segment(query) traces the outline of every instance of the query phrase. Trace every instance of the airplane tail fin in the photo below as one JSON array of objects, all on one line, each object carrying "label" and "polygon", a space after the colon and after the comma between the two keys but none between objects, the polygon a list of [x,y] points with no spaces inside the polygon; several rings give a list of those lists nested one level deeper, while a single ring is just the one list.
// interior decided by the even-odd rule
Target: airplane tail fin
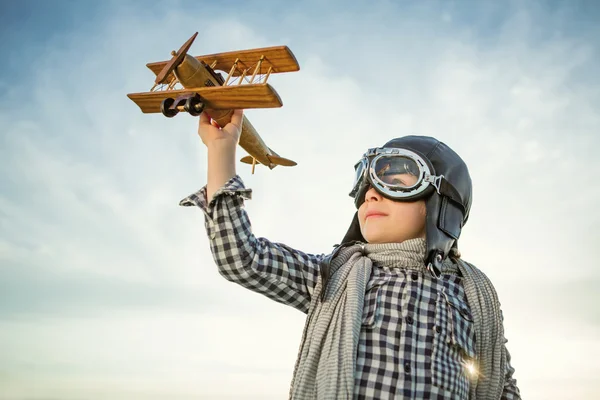
[{"label": "airplane tail fin", "polygon": [[243,157],[240,161],[247,164],[255,164],[259,163],[255,158],[249,155]]},{"label": "airplane tail fin", "polygon": [[297,164],[295,161],[285,158],[278,156],[273,155],[269,155],[268,157],[271,162],[276,165],[287,166],[296,166]]},{"label": "airplane tail fin", "polygon": [[[282,157],[281,157],[271,149],[269,148],[271,154],[268,154],[267,157],[271,163],[268,167],[271,169],[278,165],[285,166],[294,166],[298,164],[292,160]],[[253,165],[253,173],[254,171],[254,166],[261,163],[253,157],[249,155],[244,157],[240,161],[247,164]]]},{"label": "airplane tail fin", "polygon": [[282,157],[270,148],[269,147],[269,151],[273,154],[266,155],[272,163],[276,165],[287,166],[295,166],[298,164],[297,163],[289,159],[287,159]]}]

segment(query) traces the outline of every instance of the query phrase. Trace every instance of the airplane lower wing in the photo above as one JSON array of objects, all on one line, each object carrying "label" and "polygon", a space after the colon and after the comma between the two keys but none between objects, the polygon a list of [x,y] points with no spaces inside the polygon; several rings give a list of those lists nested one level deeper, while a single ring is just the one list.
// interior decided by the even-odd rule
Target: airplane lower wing
[{"label": "airplane lower wing", "polygon": [[143,113],[157,113],[161,112],[161,103],[168,98],[176,99],[183,96],[197,94],[200,98],[206,109],[220,110],[262,108],[277,108],[283,105],[281,99],[278,94],[271,85],[264,83],[259,84],[249,84],[230,86],[219,86],[195,88],[189,88],[178,90],[168,90],[127,94],[127,96],[138,105]]}]

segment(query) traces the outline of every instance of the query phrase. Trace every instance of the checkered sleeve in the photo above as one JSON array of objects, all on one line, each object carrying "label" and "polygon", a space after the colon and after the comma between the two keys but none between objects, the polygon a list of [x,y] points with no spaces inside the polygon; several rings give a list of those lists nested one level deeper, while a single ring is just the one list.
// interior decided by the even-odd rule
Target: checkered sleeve
[{"label": "checkered sleeve", "polygon": [[252,232],[250,220],[244,208],[244,199],[251,199],[251,189],[246,189],[240,176],[236,175],[215,193],[209,205],[206,199],[206,186],[180,201],[180,206],[198,206],[204,213],[206,230],[209,238],[211,251],[220,273],[225,278],[279,302],[293,307],[307,314],[319,273],[319,264],[325,255],[308,254],[291,248],[284,244],[271,242],[264,238],[256,238]]},{"label": "checkered sleeve", "polygon": [[506,349],[506,356],[507,354],[506,362],[505,379],[504,384],[504,388],[502,393],[501,400],[520,400],[521,398],[519,389],[517,386],[517,381],[513,376],[515,369],[511,366],[510,361],[511,360],[510,353]]}]

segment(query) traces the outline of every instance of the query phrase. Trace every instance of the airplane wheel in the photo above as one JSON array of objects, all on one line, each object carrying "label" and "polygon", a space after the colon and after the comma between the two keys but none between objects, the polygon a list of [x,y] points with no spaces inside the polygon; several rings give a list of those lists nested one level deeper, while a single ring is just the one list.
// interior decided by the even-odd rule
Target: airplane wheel
[{"label": "airplane wheel", "polygon": [[184,105],[184,108],[190,115],[195,116],[199,116],[202,112],[204,109],[204,105],[201,100],[198,96],[194,96],[187,99]]},{"label": "airplane wheel", "polygon": [[163,115],[169,118],[171,118],[178,114],[179,111],[176,109],[170,109],[174,102],[174,98],[165,98],[161,103],[161,111]]}]

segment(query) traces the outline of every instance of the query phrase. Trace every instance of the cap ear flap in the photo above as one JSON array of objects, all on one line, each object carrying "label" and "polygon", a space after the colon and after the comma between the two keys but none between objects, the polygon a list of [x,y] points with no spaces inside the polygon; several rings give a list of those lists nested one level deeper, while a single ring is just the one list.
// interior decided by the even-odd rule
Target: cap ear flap
[{"label": "cap ear flap", "polygon": [[355,196],[355,205],[356,209],[359,209],[362,204],[364,203],[366,194],[368,190],[369,190],[371,186],[366,179],[365,180],[360,186]]},{"label": "cap ear flap", "polygon": [[447,256],[450,249],[460,233],[460,223],[462,220],[462,214],[456,206],[448,202],[448,199],[435,193],[426,200],[427,211],[426,226],[426,236],[427,246],[426,263],[436,262],[436,256],[440,254],[444,260]]},{"label": "cap ear flap", "polygon": [[463,211],[446,197],[442,195],[442,199],[438,221],[438,228],[454,239],[458,239],[460,235],[463,222]]},{"label": "cap ear flap", "polygon": [[351,224],[346,234],[341,243],[342,244],[352,241],[366,242],[361,232],[358,217],[358,212],[356,212],[354,216]]}]

